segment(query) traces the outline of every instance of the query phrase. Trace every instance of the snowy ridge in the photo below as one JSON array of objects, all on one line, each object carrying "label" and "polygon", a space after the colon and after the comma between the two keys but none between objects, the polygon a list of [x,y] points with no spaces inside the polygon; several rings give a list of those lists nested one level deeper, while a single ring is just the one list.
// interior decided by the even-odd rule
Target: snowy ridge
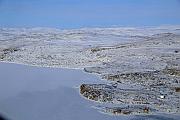
[{"label": "snowy ridge", "polygon": [[[129,27],[125,28],[87,28],[67,30],[62,30],[50,28],[1,28],[0,31],[0,61],[12,62],[19,63],[42,66],[58,67],[82,68],[88,66],[95,66],[104,62],[110,61],[105,57],[101,56],[101,58],[98,58],[90,54],[92,48],[102,46],[111,46],[129,42],[142,41],[152,38],[156,34],[167,33],[180,34],[180,26],[160,26],[162,27],[132,28]],[[3,51],[5,49],[19,49],[14,51],[12,50],[7,53],[9,54],[4,54]]]}]

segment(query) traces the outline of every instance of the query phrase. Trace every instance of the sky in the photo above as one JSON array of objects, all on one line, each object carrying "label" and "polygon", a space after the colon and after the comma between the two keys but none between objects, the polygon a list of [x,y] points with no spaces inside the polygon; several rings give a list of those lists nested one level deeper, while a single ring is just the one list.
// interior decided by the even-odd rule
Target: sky
[{"label": "sky", "polygon": [[72,28],[95,27],[101,27],[124,26],[149,26],[172,25],[180,25],[180,0],[0,0],[0,27],[42,27],[65,28],[65,29]]}]

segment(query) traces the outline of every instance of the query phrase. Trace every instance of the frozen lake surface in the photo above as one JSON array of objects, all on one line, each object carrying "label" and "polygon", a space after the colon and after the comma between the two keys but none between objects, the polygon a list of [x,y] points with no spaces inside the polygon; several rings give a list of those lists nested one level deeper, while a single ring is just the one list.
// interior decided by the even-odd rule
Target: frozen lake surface
[{"label": "frozen lake surface", "polygon": [[100,80],[96,76],[86,73],[81,70],[64,69],[48,68],[42,68],[20,65],[16,64],[4,63],[0,63],[0,113],[4,115],[11,120],[74,120],[74,119],[78,120],[82,120],[87,119],[85,120],[100,119],[105,120],[112,119],[116,119],[118,118],[102,114],[92,107],[95,103],[86,100],[80,96],[78,87],[81,83],[86,82],[97,82]]},{"label": "frozen lake surface", "polygon": [[162,119],[164,120],[179,119],[175,116],[160,115],[138,116],[114,116],[100,113],[92,106],[96,106],[96,102],[86,100],[80,96],[78,86],[83,83],[95,83],[102,82],[98,77],[92,74],[88,74],[80,70],[65,69],[49,68],[35,67],[15,64],[7,63],[0,63],[0,114],[5,116],[11,120],[111,120],[130,119],[134,120],[141,119],[154,119],[158,120]]}]

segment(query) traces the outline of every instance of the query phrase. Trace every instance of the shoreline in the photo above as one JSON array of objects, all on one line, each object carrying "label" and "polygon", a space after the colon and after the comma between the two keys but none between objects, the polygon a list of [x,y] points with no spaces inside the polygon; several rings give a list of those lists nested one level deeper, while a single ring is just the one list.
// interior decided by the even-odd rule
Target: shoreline
[{"label": "shoreline", "polygon": [[[21,33],[15,31],[11,37],[15,37],[13,42],[12,40],[5,42],[1,41],[2,45],[0,45],[0,53],[1,61],[9,62],[34,66],[61,68],[71,69],[73,68],[82,70],[83,72],[96,74],[99,78],[103,80],[104,84],[82,84],[80,87],[80,94],[88,99],[98,102],[118,104],[118,107],[109,107],[103,106],[98,108],[103,112],[111,111],[112,114],[129,114],[127,115],[142,113],[150,114],[158,112],[173,113],[179,113],[180,111],[179,99],[180,79],[180,32],[178,28],[172,28],[168,33],[168,28],[159,29],[152,28],[140,29],[134,29],[113,28],[109,29],[99,29],[71,30],[63,32],[57,31],[41,32],[28,30]],[[120,89],[125,83],[130,85],[134,89],[133,91],[126,88]],[[3,33],[1,36],[12,33],[6,30],[7,34]],[[123,43],[123,40],[128,40],[129,43]],[[136,85],[140,85],[139,89],[135,89]],[[122,105],[129,105],[129,107],[125,107]],[[114,42],[116,43],[115,45],[111,44]],[[5,39],[9,38],[3,37]]]}]

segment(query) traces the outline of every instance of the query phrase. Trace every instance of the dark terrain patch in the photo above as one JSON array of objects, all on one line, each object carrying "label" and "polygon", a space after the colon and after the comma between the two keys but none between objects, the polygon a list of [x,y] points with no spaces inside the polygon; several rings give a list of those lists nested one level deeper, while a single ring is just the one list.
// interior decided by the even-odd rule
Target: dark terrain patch
[{"label": "dark terrain patch", "polygon": [[7,56],[12,53],[19,51],[20,49],[16,47],[9,47],[11,48],[6,48],[1,50],[0,53],[0,60],[2,60]]}]

